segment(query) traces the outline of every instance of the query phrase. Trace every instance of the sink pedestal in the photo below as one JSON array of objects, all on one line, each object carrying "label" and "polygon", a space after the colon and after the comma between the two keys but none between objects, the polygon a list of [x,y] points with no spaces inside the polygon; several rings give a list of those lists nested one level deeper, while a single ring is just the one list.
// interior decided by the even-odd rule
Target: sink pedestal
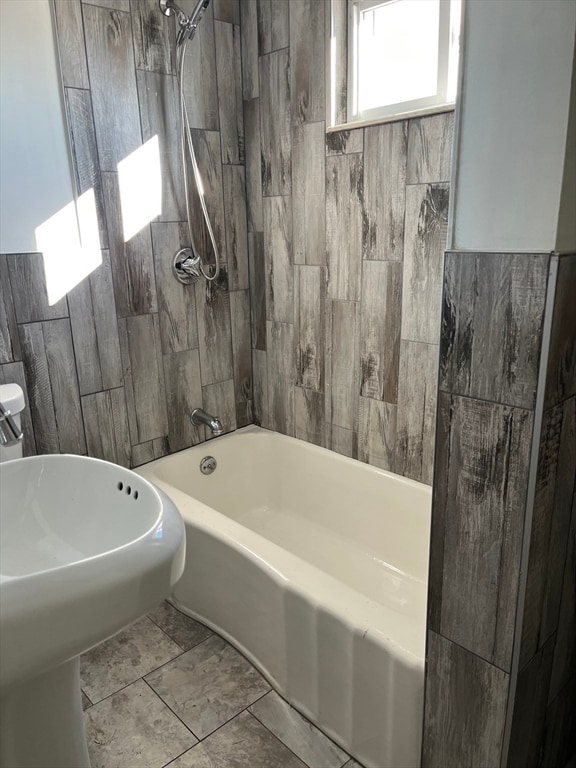
[{"label": "sink pedestal", "polygon": [[0,704],[0,768],[90,768],[90,764],[85,735],[80,686],[79,661],[78,657],[35,678],[14,686],[1,697]]},{"label": "sink pedestal", "polygon": [[95,458],[59,454],[13,459],[0,465],[0,768],[90,768],[84,730],[79,677],[79,657],[146,615],[168,595],[184,570],[185,538],[183,521],[172,501],[143,478],[125,468]]}]

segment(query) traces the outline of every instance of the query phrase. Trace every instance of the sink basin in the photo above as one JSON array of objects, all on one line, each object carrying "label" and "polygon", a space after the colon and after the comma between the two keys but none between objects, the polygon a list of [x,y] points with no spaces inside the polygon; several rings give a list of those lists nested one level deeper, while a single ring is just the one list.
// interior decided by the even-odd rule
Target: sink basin
[{"label": "sink basin", "polygon": [[[89,766],[83,734],[78,671],[78,656],[143,616],[169,594],[183,571],[185,551],[183,523],[174,505],[163,493],[131,471],[98,459],[65,455],[48,455],[0,463],[0,691],[2,708],[0,766],[57,768]],[[74,747],[69,755],[59,747],[71,730],[81,730],[81,756]],[[41,752],[36,763],[25,740],[38,742]],[[51,703],[31,713],[31,699],[47,700]],[[46,738],[54,742],[55,757],[49,758]]]}]

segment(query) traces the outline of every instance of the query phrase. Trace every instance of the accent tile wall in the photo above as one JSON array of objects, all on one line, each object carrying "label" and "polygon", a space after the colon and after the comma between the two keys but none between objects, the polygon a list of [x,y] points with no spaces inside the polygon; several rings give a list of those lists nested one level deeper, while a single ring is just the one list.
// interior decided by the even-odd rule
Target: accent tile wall
[{"label": "accent tile wall", "polygon": [[428,657],[423,754],[423,768],[469,765],[492,767],[500,765],[511,668],[523,531],[543,322],[550,256],[543,254],[495,254],[447,253],[445,262],[438,423],[433,499],[428,615]]},{"label": "accent tile wall", "polygon": [[[576,575],[574,563],[576,448],[576,349],[573,293],[576,282],[576,257],[545,254],[447,253],[445,263],[439,398],[431,541],[426,696],[422,768],[521,766],[564,766],[576,745],[571,715],[576,697],[576,675],[574,637],[574,602]],[[533,497],[531,490],[535,438],[540,440]],[[546,383],[538,376],[549,348]],[[544,317],[553,316],[551,329]]]},{"label": "accent tile wall", "polygon": [[542,426],[539,447],[534,508],[529,530],[530,539],[519,660],[518,685],[514,703],[508,768],[552,768],[565,765],[576,753],[576,731],[573,724],[576,707],[576,309],[574,302],[576,283],[576,254],[558,258],[558,273],[550,335],[550,347],[546,377]]},{"label": "accent tile wall", "polygon": [[[441,266],[446,233],[453,113],[325,135],[325,2],[314,1],[222,0],[211,5],[188,52],[186,90],[195,144],[218,245],[227,264],[216,284],[182,287],[171,276],[171,258],[187,241],[178,127],[178,87],[171,50],[173,24],[159,12],[156,0],[56,0],[56,10],[67,111],[78,191],[95,193],[104,263],[53,307],[47,305],[40,255],[1,255],[4,299],[1,320],[3,378],[26,380],[33,431],[27,419],[26,453],[69,450],[134,465],[205,439],[186,419],[198,404],[216,410],[229,430],[251,422],[254,414],[258,423],[431,484],[440,314]],[[154,136],[158,136],[163,180],[162,214],[124,242],[117,164]],[[197,218],[194,225],[195,240],[209,253],[207,233]]]},{"label": "accent tile wall", "polygon": [[[68,121],[78,192],[95,191],[102,250],[102,264],[54,306],[48,306],[41,255],[35,254],[0,255],[0,382],[17,381],[27,392],[24,454],[52,452],[86,453],[131,467],[205,439],[204,431],[192,427],[187,416],[195,406],[218,412],[227,431],[252,422],[250,323],[239,14],[237,0],[218,0],[210,5],[186,58],[186,87],[193,138],[206,189],[206,195],[224,265],[218,281],[185,288],[171,276],[172,254],[188,243],[179,142],[178,89],[172,54],[173,23],[160,13],[157,0],[56,0],[55,5]],[[163,184],[161,214],[125,243],[117,164],[154,136],[158,136]],[[209,252],[206,231],[196,217],[195,236],[204,253]],[[180,0],[184,11],[191,12],[194,0]]]},{"label": "accent tile wall", "polygon": [[434,429],[440,327],[442,262],[446,236],[453,123],[452,113],[327,134],[325,130],[325,32],[329,5],[317,0],[290,2],[244,0],[241,4],[243,90],[246,137],[246,177],[252,307],[252,334],[255,418],[263,425],[430,484],[432,480]]}]

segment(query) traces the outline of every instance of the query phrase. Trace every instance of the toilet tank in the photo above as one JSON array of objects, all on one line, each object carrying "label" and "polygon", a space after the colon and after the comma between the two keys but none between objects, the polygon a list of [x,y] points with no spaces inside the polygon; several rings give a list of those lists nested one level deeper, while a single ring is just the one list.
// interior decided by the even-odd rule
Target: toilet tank
[{"label": "toilet tank", "polygon": [[[21,413],[25,406],[24,394],[22,388],[14,383],[9,384],[0,385],[0,402],[11,414],[19,428],[21,425]],[[12,445],[8,446],[0,445],[0,462],[22,457],[22,440]]]}]

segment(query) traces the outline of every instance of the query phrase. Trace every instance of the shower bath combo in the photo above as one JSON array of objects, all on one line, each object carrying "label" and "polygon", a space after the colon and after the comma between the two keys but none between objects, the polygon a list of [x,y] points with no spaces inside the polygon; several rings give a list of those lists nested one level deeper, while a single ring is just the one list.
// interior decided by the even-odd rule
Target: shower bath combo
[{"label": "shower bath combo", "polygon": [[[181,152],[187,221],[190,245],[182,248],[175,254],[173,262],[173,273],[178,280],[185,284],[195,283],[203,277],[208,281],[214,281],[218,278],[220,270],[220,256],[209,215],[207,210],[201,177],[191,136],[189,117],[185,98],[184,83],[185,73],[184,64],[187,45],[194,36],[201,19],[211,0],[198,0],[193,11],[189,16],[172,0],[159,0],[160,11],[168,17],[173,17],[176,28],[176,60],[179,96]],[[190,196],[190,184],[192,178],[197,191],[203,216],[214,255],[214,264],[209,266],[197,247],[193,232]],[[190,179],[190,168],[193,172]]]}]

